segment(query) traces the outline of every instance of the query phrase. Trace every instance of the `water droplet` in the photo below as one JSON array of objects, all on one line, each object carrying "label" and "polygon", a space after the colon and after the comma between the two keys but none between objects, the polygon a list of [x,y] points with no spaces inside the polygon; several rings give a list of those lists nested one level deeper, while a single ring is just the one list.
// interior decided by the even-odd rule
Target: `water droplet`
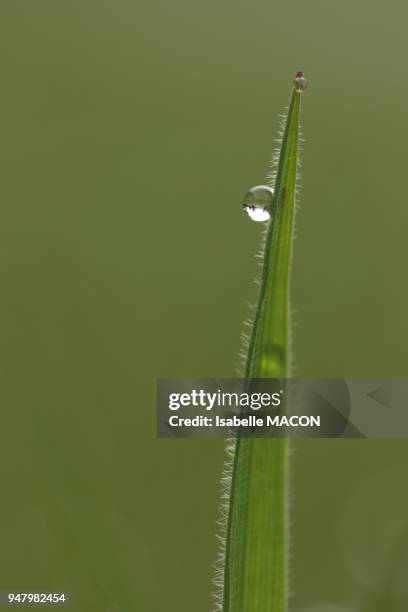
[{"label": "water droplet", "polygon": [[304,78],[303,73],[302,71],[298,71],[296,74],[294,82],[295,87],[297,92],[302,92],[307,88],[308,84],[307,80]]},{"label": "water droplet", "polygon": [[260,185],[252,188],[248,191],[245,197],[243,206],[244,210],[252,220],[259,222],[264,222],[269,220],[271,216],[270,211],[273,199],[274,191],[270,186]]}]

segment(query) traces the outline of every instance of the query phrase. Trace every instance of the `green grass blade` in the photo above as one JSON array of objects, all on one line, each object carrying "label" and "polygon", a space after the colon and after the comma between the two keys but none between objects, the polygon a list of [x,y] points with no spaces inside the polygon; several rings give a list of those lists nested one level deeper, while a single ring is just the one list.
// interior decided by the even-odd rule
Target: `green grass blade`
[{"label": "green grass blade", "polygon": [[[288,571],[288,440],[268,438],[255,439],[238,437],[234,445],[229,488],[229,498],[223,574],[223,589],[221,609],[225,612],[283,612],[287,611]],[[299,72],[294,83],[285,124],[274,184],[274,196],[264,244],[262,279],[257,307],[248,348],[245,376],[249,378],[283,378],[289,376],[290,322],[289,293],[290,267],[292,252],[299,142],[299,123],[301,92],[307,85]]]}]

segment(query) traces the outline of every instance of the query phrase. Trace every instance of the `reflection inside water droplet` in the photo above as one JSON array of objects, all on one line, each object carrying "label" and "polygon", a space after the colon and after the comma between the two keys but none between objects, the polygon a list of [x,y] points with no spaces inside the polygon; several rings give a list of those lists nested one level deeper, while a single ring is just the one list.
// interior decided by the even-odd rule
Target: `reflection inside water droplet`
[{"label": "reflection inside water droplet", "polygon": [[257,208],[248,206],[245,206],[244,209],[247,213],[251,220],[258,222],[264,222],[270,219],[270,214],[268,210],[266,209]]},{"label": "reflection inside water droplet", "polygon": [[253,221],[262,222],[268,221],[271,216],[270,211],[273,199],[274,191],[270,186],[260,185],[252,188],[248,191],[245,197],[243,206],[244,210]]}]

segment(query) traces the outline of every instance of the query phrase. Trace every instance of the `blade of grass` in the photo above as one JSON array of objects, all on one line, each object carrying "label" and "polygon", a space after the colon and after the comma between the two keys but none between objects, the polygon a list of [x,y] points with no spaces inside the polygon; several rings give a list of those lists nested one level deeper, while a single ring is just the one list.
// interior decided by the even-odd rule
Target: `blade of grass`
[{"label": "blade of grass", "polygon": [[[273,438],[251,438],[237,437],[232,449],[231,473],[226,475],[228,492],[224,560],[219,608],[224,612],[286,612],[288,602],[288,440]],[[276,170],[273,201],[264,244],[261,286],[247,354],[245,378],[284,378],[289,376],[290,354],[290,324],[289,289],[296,193],[299,141],[299,120],[301,93],[307,85],[301,73],[297,73],[291,96]]]}]

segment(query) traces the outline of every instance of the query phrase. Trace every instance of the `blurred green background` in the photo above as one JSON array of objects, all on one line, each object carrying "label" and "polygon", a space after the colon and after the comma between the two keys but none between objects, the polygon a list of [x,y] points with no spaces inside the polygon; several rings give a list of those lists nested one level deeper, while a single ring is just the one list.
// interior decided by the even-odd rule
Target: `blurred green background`
[{"label": "blurred green background", "polygon": [[[250,223],[240,209],[245,190],[265,179],[282,108],[287,104],[293,72],[302,68],[310,83],[303,105],[304,146],[301,207],[298,218],[293,280],[298,374],[302,376],[406,377],[407,308],[406,247],[408,216],[406,197],[407,6],[405,2],[296,0],[116,1],[3,0],[0,7],[1,155],[0,255],[1,269],[1,394],[0,435],[2,496],[0,530],[0,590],[66,590],[72,594],[70,609],[80,612],[209,612],[220,475],[223,457],[223,441],[155,439],[155,377],[233,376],[238,365],[239,335],[248,312],[246,301],[254,298],[259,226]],[[311,440],[296,443],[294,480],[292,611],[405,611],[408,607],[408,441]]]}]

